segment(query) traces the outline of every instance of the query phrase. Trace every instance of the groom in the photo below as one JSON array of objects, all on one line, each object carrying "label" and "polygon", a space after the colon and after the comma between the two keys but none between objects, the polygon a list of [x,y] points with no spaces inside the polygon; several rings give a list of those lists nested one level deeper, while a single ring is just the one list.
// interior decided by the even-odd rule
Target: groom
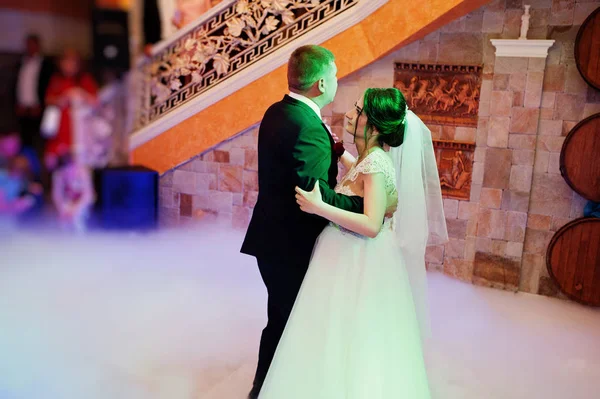
[{"label": "groom", "polygon": [[308,45],[295,49],[288,62],[288,84],[290,93],[267,110],[260,125],[258,144],[258,157],[259,195],[241,252],[256,257],[260,273],[268,291],[267,325],[262,332],[256,374],[249,398],[257,398],[308,267],[315,241],[328,222],[318,217],[302,212],[295,200],[295,185],[309,192],[318,184],[324,201],[336,207],[358,213],[363,213],[363,198],[336,194],[333,189],[336,184],[338,158],[333,149],[334,141],[327,126],[323,123],[320,112],[322,108],[333,101],[337,90],[337,69],[333,54],[322,46]]}]

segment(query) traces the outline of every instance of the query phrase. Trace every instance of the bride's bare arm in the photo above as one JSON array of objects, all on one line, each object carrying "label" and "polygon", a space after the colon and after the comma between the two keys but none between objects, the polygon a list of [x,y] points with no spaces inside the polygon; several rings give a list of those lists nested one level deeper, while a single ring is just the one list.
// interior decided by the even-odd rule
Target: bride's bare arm
[{"label": "bride's bare arm", "polygon": [[322,201],[320,191],[317,184],[311,193],[304,191],[296,187],[297,196],[296,194],[297,201],[304,212],[315,214],[329,220],[338,225],[362,235],[373,238],[377,236],[380,231],[386,208],[387,198],[385,188],[385,182],[383,173],[363,174],[362,176],[364,185],[364,214],[358,214],[346,211],[332,206]]}]

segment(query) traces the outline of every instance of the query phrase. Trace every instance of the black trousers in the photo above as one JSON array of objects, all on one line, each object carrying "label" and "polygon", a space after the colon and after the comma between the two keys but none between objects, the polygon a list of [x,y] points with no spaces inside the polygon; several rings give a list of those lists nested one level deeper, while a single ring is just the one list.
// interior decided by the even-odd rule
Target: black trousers
[{"label": "black trousers", "polygon": [[258,395],[267,374],[270,365],[290,314],[308,267],[310,256],[282,261],[278,261],[262,259],[257,260],[261,276],[267,289],[268,297],[267,311],[268,321],[262,332],[259,350],[258,364],[252,390],[252,393]]},{"label": "black trousers", "polygon": [[19,124],[21,141],[23,146],[29,147],[34,149],[39,157],[42,157],[44,150],[45,140],[40,133],[41,117],[36,117],[27,115],[19,117]]}]

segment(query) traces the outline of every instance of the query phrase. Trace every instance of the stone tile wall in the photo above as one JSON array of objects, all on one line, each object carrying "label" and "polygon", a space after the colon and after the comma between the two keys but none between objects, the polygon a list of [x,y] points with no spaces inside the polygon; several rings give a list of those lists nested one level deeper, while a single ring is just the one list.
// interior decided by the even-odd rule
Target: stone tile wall
[{"label": "stone tile wall", "polygon": [[160,220],[162,225],[171,226],[183,223],[192,223],[199,218],[211,218],[237,228],[245,228],[249,221],[252,209],[256,202],[258,191],[258,167],[257,148],[258,126],[254,126],[246,131],[226,142],[222,143],[216,148],[198,156],[161,176],[159,192]]},{"label": "stone tile wall", "polygon": [[[525,2],[532,5],[529,39],[556,39],[546,60],[533,58],[496,58],[490,38],[518,38],[523,4],[522,0],[496,0],[341,80],[335,102],[323,110],[324,119],[339,137],[344,137],[344,114],[367,87],[392,87],[394,62],[411,62],[453,64],[484,64],[478,128],[429,125],[434,139],[476,142],[470,201],[444,200],[450,240],[446,245],[429,248],[426,259],[430,269],[438,270],[462,280],[505,289],[560,296],[545,268],[545,249],[554,232],[567,222],[581,215],[585,202],[566,185],[558,170],[559,153],[566,134],[582,119],[600,111],[600,93],[588,87],[578,73],[574,60],[574,42],[579,26],[590,13],[600,5],[600,1],[538,0]],[[190,222],[199,217],[212,217],[242,229],[247,225],[257,194],[257,125],[229,141],[162,176],[160,190],[161,220],[166,224]]]}]

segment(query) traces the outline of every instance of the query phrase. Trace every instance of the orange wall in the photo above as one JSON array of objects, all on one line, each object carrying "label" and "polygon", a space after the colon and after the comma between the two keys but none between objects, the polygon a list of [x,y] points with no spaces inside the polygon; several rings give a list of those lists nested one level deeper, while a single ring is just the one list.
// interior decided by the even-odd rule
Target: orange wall
[{"label": "orange wall", "polygon": [[[134,150],[132,154],[133,161],[163,173],[216,145],[260,121],[266,109],[274,102],[279,100],[287,92],[286,67],[282,66],[215,104],[203,110]],[[348,75],[412,40],[427,34],[488,2],[484,0],[425,0],[418,2],[402,0],[390,0],[387,4],[360,23],[322,44],[336,54],[339,79]]]}]

